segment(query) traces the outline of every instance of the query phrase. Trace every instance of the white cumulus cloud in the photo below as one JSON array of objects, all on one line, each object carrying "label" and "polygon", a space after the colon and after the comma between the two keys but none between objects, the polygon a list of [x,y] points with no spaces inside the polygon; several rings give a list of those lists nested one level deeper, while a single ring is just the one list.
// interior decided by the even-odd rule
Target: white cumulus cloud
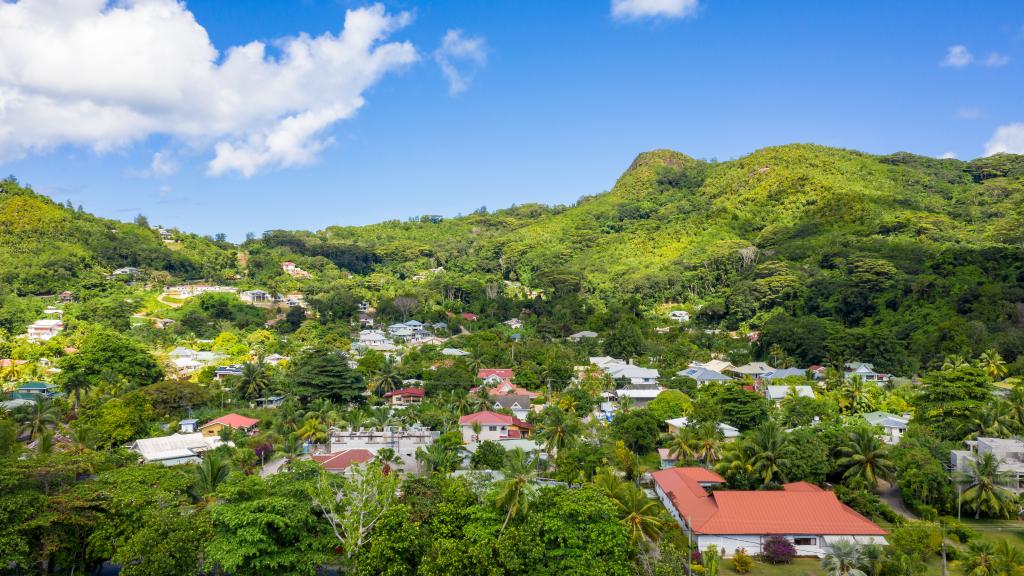
[{"label": "white cumulus cloud", "polygon": [[168,153],[164,152],[158,152],[153,154],[149,171],[150,175],[159,177],[173,175],[178,169],[178,165]]},{"label": "white cumulus cloud", "polygon": [[983,63],[984,66],[989,67],[1001,67],[1007,65],[1010,60],[1009,56],[994,52],[989,54]]},{"label": "white cumulus cloud", "polygon": [[696,15],[699,5],[698,0],[612,0],[611,8],[613,18],[621,20],[633,20],[645,18],[666,18],[677,19]]},{"label": "white cumulus cloud", "polygon": [[940,156],[941,159],[954,159],[957,157],[955,153],[951,151],[947,151]]},{"label": "white cumulus cloud", "polygon": [[968,66],[973,62],[974,58],[973,54],[969,51],[967,47],[963,45],[956,45],[948,47],[945,58],[939,63],[945,67],[962,68]]},{"label": "white cumulus cloud", "polygon": [[[409,42],[387,41],[389,36],[412,21],[408,13],[388,14],[381,4],[347,11],[342,31],[313,37],[305,34],[275,40],[272,51],[259,40],[218,51],[191,12],[178,0],[24,0],[0,4],[0,159],[9,159],[67,144],[88,146],[100,152],[129,144],[155,134],[169,135],[194,146],[215,151],[207,169],[212,175],[233,172],[248,176],[264,168],[310,163],[330,140],[322,133],[333,124],[352,116],[364,104],[363,93],[386,74],[418,60],[417,49]],[[173,169],[172,159],[154,157],[150,170],[154,174]]]},{"label": "white cumulus cloud", "polygon": [[468,87],[475,69],[484,66],[486,62],[486,56],[485,41],[483,37],[466,37],[462,30],[452,29],[447,31],[442,40],[441,46],[434,52],[434,57],[448,82],[450,95],[454,95],[465,91]]},{"label": "white cumulus cloud", "polygon": [[1012,123],[998,127],[993,135],[986,144],[985,149],[985,156],[988,156],[999,153],[1004,153],[1024,154],[1024,122],[1020,123]]}]

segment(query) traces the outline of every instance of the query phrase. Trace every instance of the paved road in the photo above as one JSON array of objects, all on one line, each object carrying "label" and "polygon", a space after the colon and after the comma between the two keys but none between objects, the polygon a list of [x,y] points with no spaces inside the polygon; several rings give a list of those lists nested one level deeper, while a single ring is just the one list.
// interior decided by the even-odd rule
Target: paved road
[{"label": "paved road", "polygon": [[880,480],[879,485],[880,491],[879,495],[882,501],[886,503],[898,514],[909,519],[916,520],[917,518],[905,505],[902,500],[898,487],[884,480]]},{"label": "paved road", "polygon": [[263,467],[261,468],[260,475],[262,477],[266,477],[278,473],[285,464],[286,462],[286,458],[279,458],[264,463]]}]

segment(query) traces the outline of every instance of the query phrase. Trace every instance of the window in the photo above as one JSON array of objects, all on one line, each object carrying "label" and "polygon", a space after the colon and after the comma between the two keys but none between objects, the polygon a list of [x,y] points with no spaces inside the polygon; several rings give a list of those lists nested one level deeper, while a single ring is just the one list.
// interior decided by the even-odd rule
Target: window
[{"label": "window", "polygon": [[817,546],[817,537],[797,537],[793,539],[794,546]]},{"label": "window", "polygon": [[492,431],[492,432],[497,430],[497,427],[495,426],[488,426],[488,431]]}]

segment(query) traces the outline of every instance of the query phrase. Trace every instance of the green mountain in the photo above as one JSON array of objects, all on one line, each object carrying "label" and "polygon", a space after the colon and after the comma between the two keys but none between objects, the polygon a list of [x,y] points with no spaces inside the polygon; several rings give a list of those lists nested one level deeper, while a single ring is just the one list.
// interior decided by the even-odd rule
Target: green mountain
[{"label": "green mountain", "polygon": [[[594,326],[596,314],[623,307],[652,313],[667,303],[688,308],[703,326],[761,331],[763,346],[777,344],[803,362],[854,356],[873,359],[892,370],[912,370],[943,357],[995,347],[1009,360],[1024,357],[1020,310],[1024,303],[1024,156],[1002,154],[969,162],[901,154],[882,156],[806,144],[765,148],[731,162],[704,162],[667,149],[640,154],[608,192],[583,198],[571,206],[526,205],[447,219],[432,216],[359,227],[331,227],[319,232],[271,231],[238,247],[184,234],[169,245],[148,227],[103,220],[61,206],[5,180],[0,198],[0,281],[22,294],[58,291],[68,284],[98,281],[113,267],[136,266],[177,278],[231,279],[237,272],[245,283],[278,291],[301,289],[312,295],[338,289],[375,302],[410,293],[436,306],[481,312],[496,305],[501,280],[523,288],[520,294],[546,294],[549,308],[537,310],[540,331],[556,337],[583,325]],[[314,276],[306,280],[285,276],[279,263],[292,259]],[[504,302],[501,314],[517,311],[517,305]],[[236,270],[235,248],[246,265]],[[439,266],[444,272],[423,275]]]},{"label": "green mountain", "polygon": [[102,284],[112,270],[124,267],[134,267],[158,273],[153,279],[167,281],[204,277],[221,278],[234,276],[235,260],[234,247],[229,244],[175,231],[167,242],[142,219],[129,223],[100,218],[55,202],[8,177],[0,183],[0,292],[12,292],[20,295],[49,294]]}]

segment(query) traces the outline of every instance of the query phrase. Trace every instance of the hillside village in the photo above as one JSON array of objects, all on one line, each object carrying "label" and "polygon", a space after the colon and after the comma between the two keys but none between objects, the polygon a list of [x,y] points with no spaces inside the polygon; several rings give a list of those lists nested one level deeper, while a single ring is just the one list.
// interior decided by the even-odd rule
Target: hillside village
[{"label": "hillside village", "polygon": [[[111,223],[53,203],[9,178],[0,185],[0,215],[16,214],[20,225],[0,233],[6,273],[0,274],[0,574],[118,571],[124,574],[315,574],[318,570],[362,574],[858,574],[1019,574],[1024,566],[1024,391],[1023,254],[1006,209],[974,229],[957,232],[922,201],[866,248],[850,239],[844,250],[818,241],[800,215],[727,241],[707,241],[699,268],[689,247],[672,261],[650,261],[649,276],[613,270],[614,253],[638,241],[627,214],[674,202],[697,206],[726,180],[768,162],[774,172],[804,173],[808,156],[844,163],[873,162],[892,172],[886,186],[935,176],[958,194],[1022,188],[1021,156],[990,159],[998,176],[974,179],[971,165],[795,147],[712,166],[662,152],[640,156],[611,192],[570,207],[518,207],[502,213],[306,233],[271,231],[237,245],[148,224]],[[603,236],[563,259],[536,247],[563,234],[580,234],[608,210]],[[957,233],[986,238],[974,247],[948,239]],[[594,261],[594,245],[603,245],[609,263]],[[75,263],[43,273],[64,257]],[[470,228],[466,242],[447,239]]]}]

